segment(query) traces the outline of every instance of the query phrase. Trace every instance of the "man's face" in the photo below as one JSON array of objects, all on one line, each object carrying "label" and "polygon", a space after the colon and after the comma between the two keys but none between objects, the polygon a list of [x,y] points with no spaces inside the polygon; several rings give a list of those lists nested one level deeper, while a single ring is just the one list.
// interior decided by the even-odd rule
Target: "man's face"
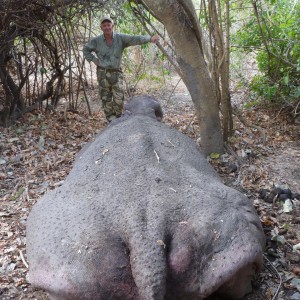
[{"label": "man's face", "polygon": [[112,23],[108,21],[104,21],[103,23],[102,21],[100,28],[101,26],[101,29],[105,35],[111,34],[113,30],[113,25]]}]

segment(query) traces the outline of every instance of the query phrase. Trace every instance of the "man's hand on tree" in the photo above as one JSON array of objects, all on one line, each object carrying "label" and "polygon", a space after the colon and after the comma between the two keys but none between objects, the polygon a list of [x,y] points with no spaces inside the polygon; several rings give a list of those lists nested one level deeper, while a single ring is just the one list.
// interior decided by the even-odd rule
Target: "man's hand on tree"
[{"label": "man's hand on tree", "polygon": [[153,35],[151,38],[151,42],[156,44],[159,40],[159,36],[157,35]]}]

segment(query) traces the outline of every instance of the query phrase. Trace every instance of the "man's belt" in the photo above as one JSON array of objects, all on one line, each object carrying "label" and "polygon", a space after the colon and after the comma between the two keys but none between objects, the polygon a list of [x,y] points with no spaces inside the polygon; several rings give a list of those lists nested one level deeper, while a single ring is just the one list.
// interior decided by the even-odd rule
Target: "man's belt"
[{"label": "man's belt", "polygon": [[98,67],[98,68],[104,71],[106,72],[104,73],[109,72],[122,72],[122,69],[121,68],[115,69],[117,68],[106,68],[99,66]]}]

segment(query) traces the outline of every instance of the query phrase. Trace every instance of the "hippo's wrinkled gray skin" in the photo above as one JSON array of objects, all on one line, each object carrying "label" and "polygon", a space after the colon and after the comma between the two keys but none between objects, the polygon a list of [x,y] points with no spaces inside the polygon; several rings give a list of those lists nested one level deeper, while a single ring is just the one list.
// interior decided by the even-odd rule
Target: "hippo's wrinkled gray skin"
[{"label": "hippo's wrinkled gray skin", "polygon": [[29,264],[29,279],[32,284],[47,291],[51,299],[89,300],[126,299],[152,300],[171,299],[203,299],[211,295],[219,295],[236,300],[251,290],[251,277],[261,267],[264,238],[259,220],[249,200],[239,192],[223,185],[219,177],[198,150],[194,142],[186,136],[157,121],[162,115],[160,107],[154,99],[147,96],[134,97],[127,107],[125,116],[109,125],[89,146],[80,153],[71,172],[62,186],[46,194],[34,207],[28,219],[27,232],[27,253]]}]

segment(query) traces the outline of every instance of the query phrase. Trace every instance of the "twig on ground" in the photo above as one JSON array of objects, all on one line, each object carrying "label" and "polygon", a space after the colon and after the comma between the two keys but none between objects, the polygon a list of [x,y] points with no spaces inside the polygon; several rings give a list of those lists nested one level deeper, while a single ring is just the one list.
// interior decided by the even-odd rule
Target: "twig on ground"
[{"label": "twig on ground", "polygon": [[187,131],[191,125],[191,124],[193,121],[196,115],[196,113],[194,113],[192,118],[189,123],[184,129],[184,133],[187,133]]},{"label": "twig on ground", "polygon": [[232,112],[233,110],[233,113],[239,120],[244,126],[256,129],[260,132],[262,137],[263,143],[264,145],[266,142],[266,134],[264,130],[260,127],[256,125],[250,124],[245,120],[239,111],[236,107],[233,107]]},{"label": "twig on ground", "polygon": [[27,268],[29,268],[29,266],[26,261],[24,257],[23,253],[20,249],[19,252],[21,259],[23,263],[26,267]]},{"label": "twig on ground", "polygon": [[294,113],[295,117],[300,114],[300,110],[298,113],[298,108],[300,104],[300,101],[299,101],[294,109]]},{"label": "twig on ground", "polygon": [[263,255],[264,258],[267,262],[267,264],[264,264],[265,266],[269,271],[277,276],[279,280],[279,284],[277,289],[273,296],[272,300],[276,300],[280,289],[282,285],[282,280],[281,276],[277,270],[271,262],[266,256],[267,255]]},{"label": "twig on ground", "polygon": [[172,95],[173,95],[175,90],[182,79],[180,78],[172,90],[168,99],[166,103],[168,105]]},{"label": "twig on ground", "polygon": [[243,161],[238,155],[232,148],[229,144],[225,143],[224,146],[227,151],[233,156],[235,157],[238,162],[238,163],[240,167],[243,163]]}]

